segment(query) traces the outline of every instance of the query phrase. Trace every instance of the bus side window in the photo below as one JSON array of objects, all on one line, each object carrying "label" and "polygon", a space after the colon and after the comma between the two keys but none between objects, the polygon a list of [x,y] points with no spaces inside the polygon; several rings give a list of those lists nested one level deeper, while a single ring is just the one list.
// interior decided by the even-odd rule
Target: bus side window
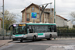
[{"label": "bus side window", "polygon": [[56,24],[54,27],[54,32],[58,31],[56,29]]},{"label": "bus side window", "polygon": [[29,31],[29,33],[33,33],[33,30],[32,26],[30,26]]},{"label": "bus side window", "polygon": [[50,28],[50,32],[52,32],[51,26]]},{"label": "bus side window", "polygon": [[50,25],[52,26],[49,26],[50,32],[54,32],[54,26]]},{"label": "bus side window", "polygon": [[35,33],[35,26],[33,26],[33,33]]},{"label": "bus side window", "polygon": [[29,32],[32,33],[33,33],[33,29],[29,29]]},{"label": "bus side window", "polygon": [[52,27],[52,32],[54,32],[54,24]]},{"label": "bus side window", "polygon": [[49,28],[50,32],[52,32],[52,29],[50,25]]}]

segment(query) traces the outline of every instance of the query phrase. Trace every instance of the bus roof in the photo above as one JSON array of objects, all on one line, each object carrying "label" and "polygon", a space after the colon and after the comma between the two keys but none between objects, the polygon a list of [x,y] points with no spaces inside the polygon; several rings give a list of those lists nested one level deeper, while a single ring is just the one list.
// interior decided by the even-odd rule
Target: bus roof
[{"label": "bus roof", "polygon": [[12,23],[15,24],[27,24],[25,23]]},{"label": "bus roof", "polygon": [[54,23],[25,23],[28,25],[57,25]]},{"label": "bus roof", "polygon": [[54,23],[13,23],[16,24],[22,24],[33,25],[57,25]]}]

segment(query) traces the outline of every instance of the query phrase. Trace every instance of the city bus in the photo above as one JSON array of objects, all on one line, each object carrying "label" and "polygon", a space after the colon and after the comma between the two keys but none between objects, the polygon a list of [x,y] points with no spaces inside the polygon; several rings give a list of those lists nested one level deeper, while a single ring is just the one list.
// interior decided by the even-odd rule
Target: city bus
[{"label": "city bus", "polygon": [[23,40],[33,40],[34,41],[40,39],[40,40],[43,39],[51,40],[52,38],[56,38],[57,37],[56,24],[54,23],[16,23],[18,24],[13,24],[8,28],[12,27],[12,33],[13,31],[12,36],[12,40],[15,41],[20,40],[18,41],[23,42]]}]

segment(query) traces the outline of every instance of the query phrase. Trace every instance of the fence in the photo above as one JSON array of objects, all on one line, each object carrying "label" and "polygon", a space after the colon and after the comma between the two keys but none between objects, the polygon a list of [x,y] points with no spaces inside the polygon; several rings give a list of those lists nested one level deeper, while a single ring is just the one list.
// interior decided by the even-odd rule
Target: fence
[{"label": "fence", "polygon": [[65,27],[61,27],[63,28],[57,27],[58,38],[59,37],[75,37],[75,28],[69,29],[71,28]]},{"label": "fence", "polygon": [[4,39],[11,39],[11,31],[7,31],[7,33],[5,29],[4,31],[4,35],[3,33],[3,29],[0,29],[0,40],[2,40],[4,36]]}]

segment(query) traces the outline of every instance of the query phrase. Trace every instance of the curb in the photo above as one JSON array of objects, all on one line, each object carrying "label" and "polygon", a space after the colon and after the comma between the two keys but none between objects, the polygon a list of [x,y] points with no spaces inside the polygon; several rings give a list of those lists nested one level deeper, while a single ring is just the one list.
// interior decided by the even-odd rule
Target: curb
[{"label": "curb", "polygon": [[7,44],[12,42],[13,41],[8,41],[8,42],[1,45],[0,46],[1,47]]},{"label": "curb", "polygon": [[14,42],[12,41],[8,41],[8,43]]},{"label": "curb", "polygon": [[3,44],[1,45],[0,46],[1,47],[5,45],[7,44]]}]

